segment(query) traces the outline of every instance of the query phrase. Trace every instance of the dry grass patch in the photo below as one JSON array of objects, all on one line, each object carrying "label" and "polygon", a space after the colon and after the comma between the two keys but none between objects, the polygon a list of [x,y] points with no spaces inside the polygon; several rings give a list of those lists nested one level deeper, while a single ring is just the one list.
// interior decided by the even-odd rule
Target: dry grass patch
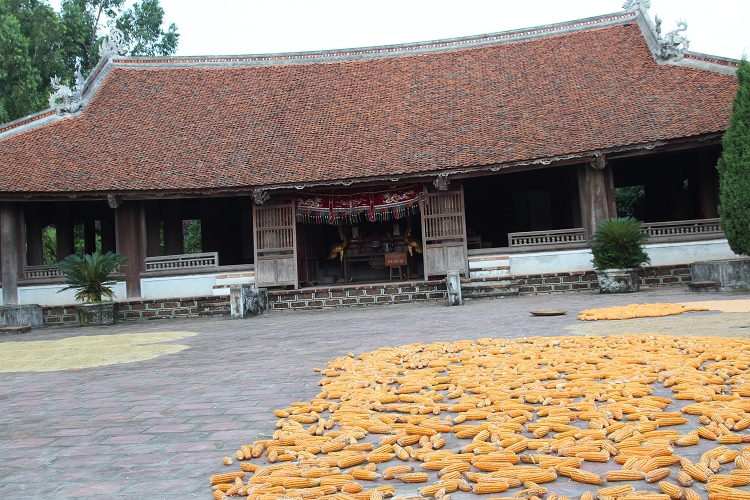
[{"label": "dry grass patch", "polygon": [[153,333],[80,336],[51,341],[16,341],[0,343],[0,372],[41,372],[79,369],[147,360],[187,349],[188,345],[168,344],[163,343],[197,335],[191,332],[157,332]]}]

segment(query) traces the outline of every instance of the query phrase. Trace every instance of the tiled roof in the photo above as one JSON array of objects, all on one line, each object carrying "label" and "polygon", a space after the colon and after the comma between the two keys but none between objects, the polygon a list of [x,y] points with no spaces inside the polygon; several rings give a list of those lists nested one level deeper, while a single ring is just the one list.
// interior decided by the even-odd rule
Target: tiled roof
[{"label": "tiled roof", "polygon": [[737,82],[735,76],[692,67],[656,63],[634,18],[623,21],[538,36],[482,43],[447,45],[440,50],[387,53],[374,57],[340,57],[333,53],[309,60],[264,60],[256,63],[172,64],[168,61],[115,62],[80,116],[57,120],[0,138],[0,196],[61,193],[72,194],[139,191],[219,191],[253,187],[323,183],[336,180],[425,174],[450,169],[509,164],[721,132],[728,123]]}]

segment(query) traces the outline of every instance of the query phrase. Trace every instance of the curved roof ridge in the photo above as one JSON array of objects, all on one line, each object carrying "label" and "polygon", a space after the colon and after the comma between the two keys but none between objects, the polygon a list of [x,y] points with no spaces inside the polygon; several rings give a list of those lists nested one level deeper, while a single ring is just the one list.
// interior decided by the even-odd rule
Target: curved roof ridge
[{"label": "curved roof ridge", "polygon": [[317,62],[335,60],[350,60],[363,58],[382,57],[449,50],[542,37],[632,21],[637,17],[637,12],[619,12],[576,20],[492,33],[428,41],[365,47],[281,53],[237,55],[171,56],[161,57],[114,57],[113,62],[117,64],[150,65],[168,64],[172,65],[237,64],[248,63],[273,64],[284,63]]}]

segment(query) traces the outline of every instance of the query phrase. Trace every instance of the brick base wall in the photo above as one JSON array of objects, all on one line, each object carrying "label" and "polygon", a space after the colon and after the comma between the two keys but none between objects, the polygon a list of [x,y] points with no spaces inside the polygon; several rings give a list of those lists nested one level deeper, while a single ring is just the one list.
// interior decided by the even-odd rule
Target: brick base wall
[{"label": "brick base wall", "polygon": [[318,289],[311,291],[269,291],[269,310],[282,310],[365,305],[399,303],[425,301],[447,300],[447,294],[445,282],[441,280],[406,284],[396,284],[382,283],[370,285],[346,287],[342,288]]},{"label": "brick base wall", "polygon": [[[444,280],[401,284],[382,283],[358,286],[354,285],[334,288],[320,288],[313,290],[279,290],[269,291],[269,310],[276,311],[316,308],[371,305],[428,301],[447,301],[447,292]],[[184,299],[134,300],[119,302],[118,321],[225,315],[230,315],[229,299],[225,295]],[[597,277],[593,271],[540,275],[516,275],[507,280],[517,283],[519,295],[546,293],[556,293],[598,289]],[[645,267],[640,283],[645,286],[661,286],[690,283],[692,279],[689,265]],[[78,322],[75,305],[43,307],[44,324],[51,326],[56,325],[75,326]]]},{"label": "brick base wall", "polygon": [[[512,277],[518,282],[519,295],[530,294],[564,292],[587,290],[598,290],[598,283],[595,271],[586,271],[540,275],[517,275]],[[641,277],[641,286],[661,286],[688,283],[692,281],[690,266],[686,265],[648,267],[643,270]]]},{"label": "brick base wall", "polygon": [[[212,296],[181,299],[161,299],[122,301],[118,303],[118,322],[148,319],[160,319],[184,317],[195,317],[221,315],[230,315],[230,309],[228,297],[224,296]],[[79,324],[75,305],[68,306],[55,306],[43,307],[44,324],[51,326],[59,325],[72,326]]]}]

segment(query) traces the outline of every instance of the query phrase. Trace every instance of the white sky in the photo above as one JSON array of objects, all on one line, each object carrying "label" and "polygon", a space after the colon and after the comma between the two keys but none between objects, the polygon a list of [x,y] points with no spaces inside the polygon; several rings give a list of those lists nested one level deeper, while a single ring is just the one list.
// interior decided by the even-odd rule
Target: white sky
[{"label": "white sky", "polygon": [[[159,0],[165,11],[165,24],[176,23],[180,36],[178,55],[239,55],[349,48],[395,44],[485,34],[577,19],[621,11],[624,0],[304,0]],[[657,14],[662,20],[662,33],[676,29],[676,21],[682,18],[688,22],[688,30],[684,33],[691,42],[688,50],[738,59],[750,50],[750,0],[652,0],[649,12],[651,19]],[[53,7],[58,8],[59,0],[50,0]]]}]

